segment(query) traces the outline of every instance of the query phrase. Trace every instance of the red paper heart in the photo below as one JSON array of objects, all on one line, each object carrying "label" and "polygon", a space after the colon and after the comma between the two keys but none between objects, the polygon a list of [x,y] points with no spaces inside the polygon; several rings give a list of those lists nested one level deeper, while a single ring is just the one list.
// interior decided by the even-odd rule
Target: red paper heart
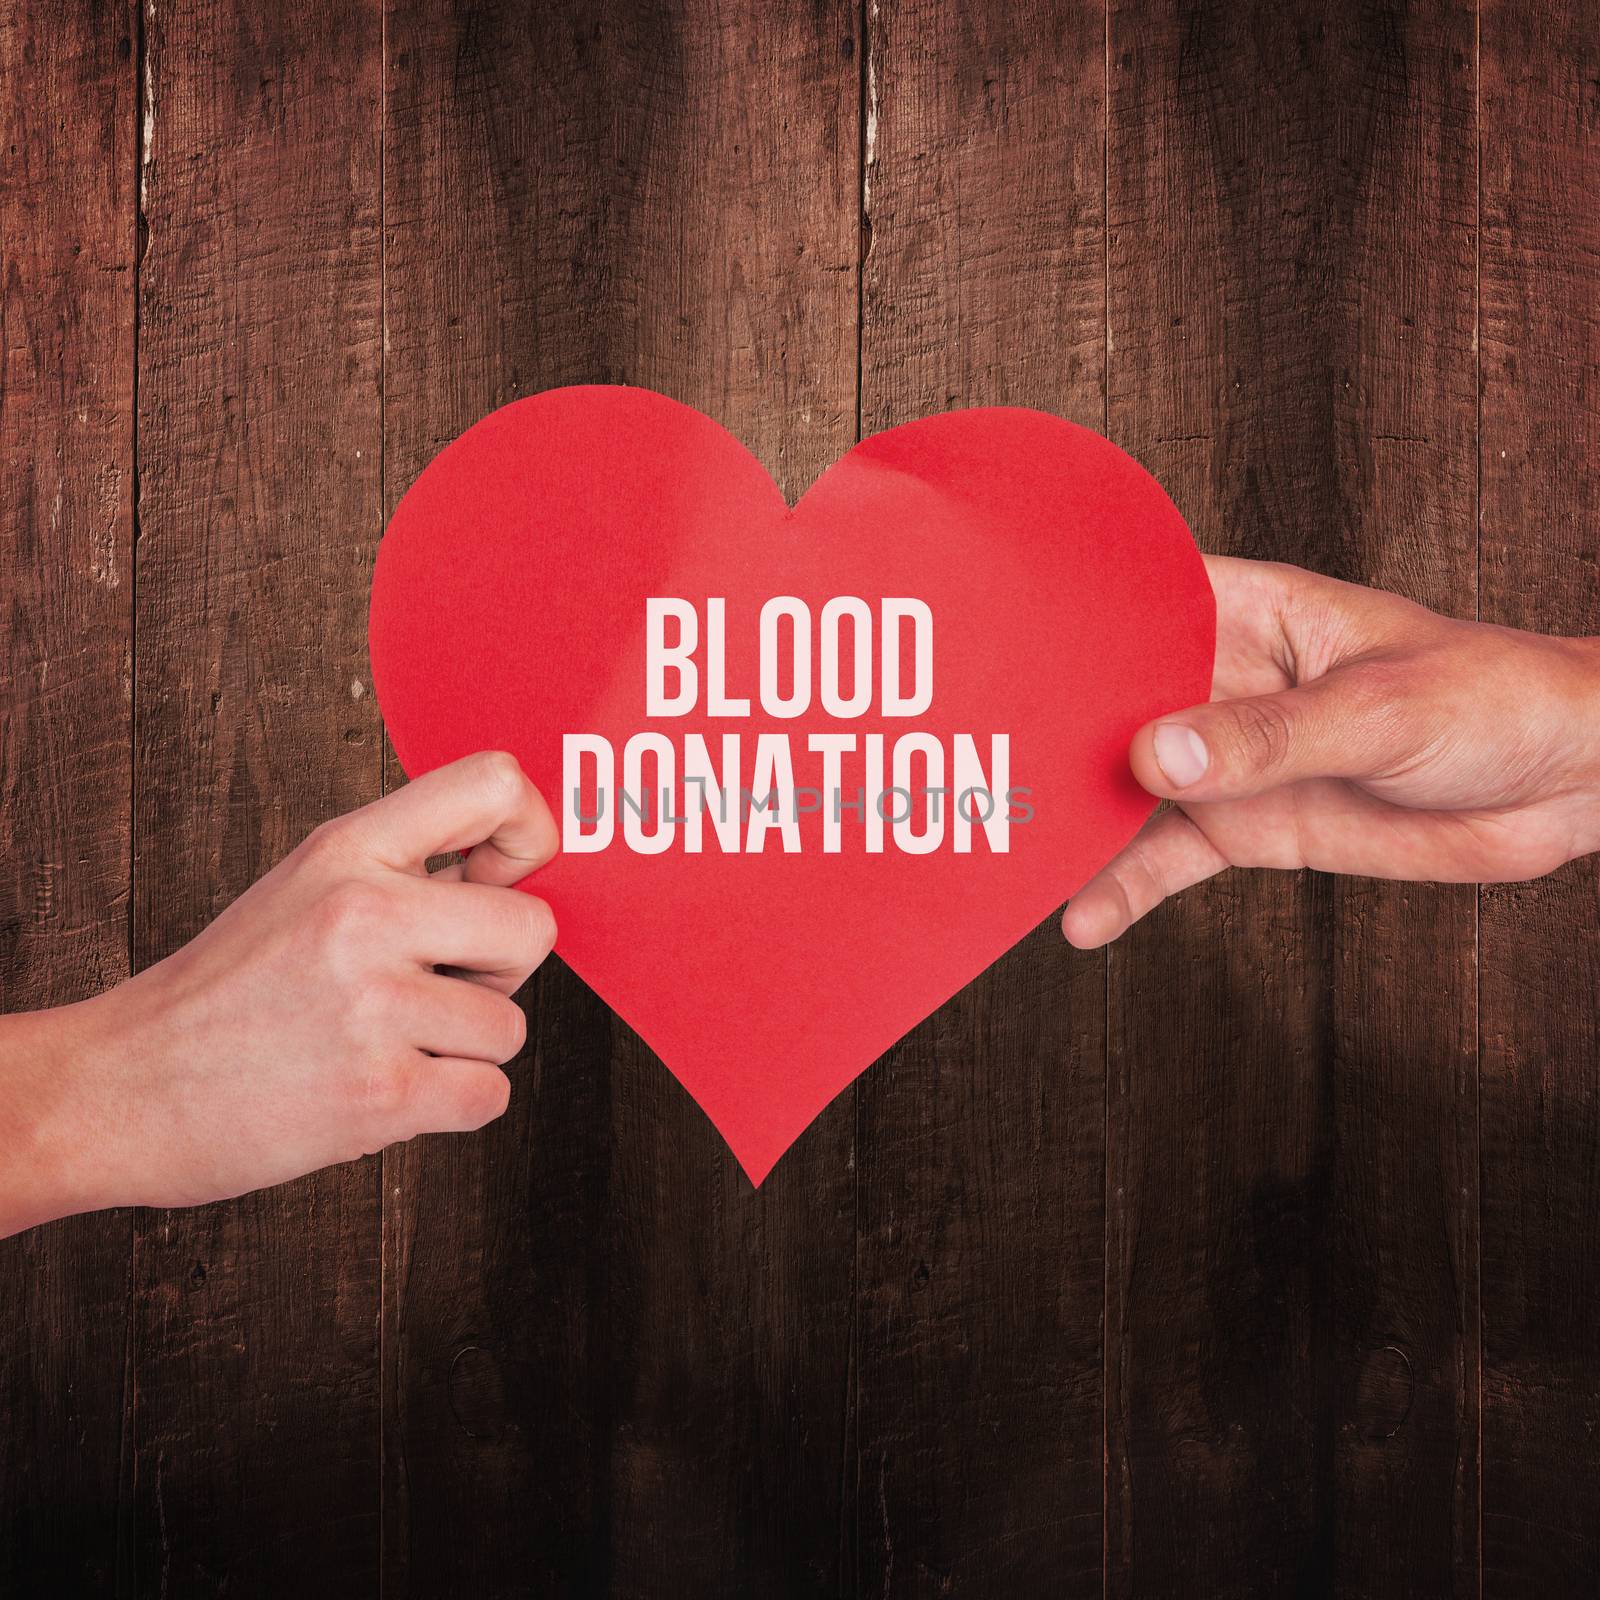
[{"label": "red paper heart", "polygon": [[[665,814],[636,791],[605,850],[564,854],[527,884],[555,907],[561,955],[649,1043],[716,1124],[754,1184],[859,1072],[1068,898],[1135,833],[1153,806],[1128,772],[1127,742],[1144,721],[1209,695],[1215,608],[1201,559],[1177,510],[1143,468],[1098,435],[1040,412],[996,407],[933,416],[866,439],[823,474],[792,511],[759,461],[703,414],[646,390],[593,386],[549,391],[497,410],[441,452],[404,497],[383,539],[373,585],[370,640],[376,692],[400,761],[412,776],[485,747],[512,750],[561,816],[564,735],[605,735],[625,787],[624,748],[636,733],[665,734],[679,775],[697,734],[721,772],[722,735],[739,734],[738,785],[765,799],[753,761],[759,735],[786,735],[795,770],[785,809],[807,808],[824,775],[810,735],[854,735],[826,805],[794,818],[790,853],[779,826],[750,821],[729,783],[732,854],[704,815],[701,853],[689,853],[681,786]],[[1009,739],[1009,784],[1030,793],[1009,807],[1005,854],[974,819],[958,852],[956,820],[920,755],[905,768],[910,794],[883,802],[890,820],[912,806],[918,831],[938,803],[943,842],[928,854],[907,853],[887,819],[881,852],[868,852],[867,736],[883,735],[885,785],[892,783],[896,743],[910,733],[933,735],[952,779],[961,733],[992,781],[996,733]],[[814,641],[808,710],[789,718],[764,711],[759,687],[758,614],[776,596],[806,601]],[[696,609],[698,697],[689,715],[646,716],[647,598],[686,599]],[[918,715],[888,715],[882,697],[883,600],[923,600],[932,616],[932,703]],[[838,596],[865,601],[872,633],[868,708],[858,716],[831,715],[820,700],[824,606]],[[751,701],[746,717],[709,716],[711,597],[725,599],[725,694]],[[855,710],[855,607],[838,625],[836,711]],[[913,622],[899,623],[901,692],[917,689]],[[772,695],[790,695],[790,626],[780,623]],[[654,855],[628,847],[624,825],[647,826],[669,841]],[[636,789],[654,791],[659,769],[645,757]],[[986,796],[967,794],[965,815],[982,816]],[[823,848],[836,805],[839,849]],[[685,679],[665,671],[660,686],[676,694]]]}]

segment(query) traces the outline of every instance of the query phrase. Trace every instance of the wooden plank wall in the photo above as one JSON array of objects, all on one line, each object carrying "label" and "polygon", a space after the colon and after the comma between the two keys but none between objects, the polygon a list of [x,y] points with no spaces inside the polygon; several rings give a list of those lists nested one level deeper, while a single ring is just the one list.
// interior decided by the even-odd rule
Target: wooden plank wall
[{"label": "wooden plank wall", "polygon": [[[139,127],[135,64],[138,19],[130,7],[43,6],[0,11],[0,592],[0,1007],[26,1010],[76,1001],[128,975],[135,465],[133,439]],[[127,1212],[73,1219],[0,1243],[0,1594],[106,1592],[126,1562],[125,1467],[132,1220]]]},{"label": "wooden plank wall", "polygon": [[[1033,404],[1103,429],[1162,477],[1208,549],[1300,562],[1468,616],[1566,632],[1600,631],[1600,24],[1579,0],[1112,0],[553,3],[51,4],[0,12],[0,997],[8,1010],[69,1001],[175,949],[316,822],[396,783],[365,670],[365,590],[385,515],[436,449],[496,404],[565,381],[640,382],[702,407],[748,441],[792,498],[861,434],[953,405]],[[1593,862],[1534,885],[1482,890],[1231,876],[1164,908],[1106,957],[1070,952],[1047,924],[916,1031],[822,1117],[757,1195],[649,1051],[556,961],[528,987],[529,1040],[503,1121],[203,1211],[76,1218],[0,1244],[0,1595],[1583,1595],[1600,1580],[1600,948]]]},{"label": "wooden plank wall", "polygon": [[[133,961],[141,967],[182,944],[320,821],[378,795],[381,731],[366,681],[364,588],[381,511],[379,19],[357,4],[268,10],[237,0],[210,6],[147,9],[142,43],[144,126],[137,388],[139,527],[136,567]],[[132,1486],[138,1587],[172,1595],[288,1591],[311,1560],[328,1583],[356,1589],[370,1579],[380,1546],[378,1334],[381,1200],[377,1164],[367,1162],[200,1210],[140,1213],[134,1247]]]},{"label": "wooden plank wall", "polygon": [[[1477,1181],[1473,890],[1300,876],[1231,874],[1165,907],[1112,954],[1109,1226],[1107,1572],[1112,1594],[1474,1593],[1477,1556]],[[1470,617],[1475,602],[1474,16],[1451,2],[1364,7],[1117,0],[1109,24],[1109,434],[1137,453],[1178,499],[1205,549],[1299,563]]]},{"label": "wooden plank wall", "polygon": [[[1592,1360],[1600,1341],[1600,1235],[1589,1225],[1600,1183],[1600,1019],[1587,1000],[1600,980],[1595,868],[1586,861],[1534,884],[1486,889],[1481,904],[1483,1578],[1485,1594],[1552,1594],[1571,1572],[1600,1573],[1594,1439],[1600,1436],[1600,1384]],[[1600,633],[1600,591],[1595,567],[1600,516],[1600,287],[1600,13],[1585,5],[1525,9],[1492,2],[1482,15],[1480,300],[1481,614],[1498,623]]]}]

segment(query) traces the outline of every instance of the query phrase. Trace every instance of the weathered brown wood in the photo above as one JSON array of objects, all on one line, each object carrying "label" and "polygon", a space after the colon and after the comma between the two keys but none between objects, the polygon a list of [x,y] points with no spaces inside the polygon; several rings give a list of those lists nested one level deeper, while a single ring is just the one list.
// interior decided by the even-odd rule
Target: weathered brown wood
[{"label": "weathered brown wood", "polygon": [[[127,976],[131,712],[128,690],[132,590],[134,282],[136,243],[136,17],[131,8],[40,5],[0,11],[0,929],[0,1011],[29,1010],[81,1000]],[[118,1213],[47,1225],[0,1245],[0,1594],[113,1593],[119,1575],[119,1511],[132,1216]]]},{"label": "weathered brown wood", "polygon": [[[1476,1590],[1476,1174],[1472,891],[1258,876],[1225,879],[1153,915],[1112,957],[1108,1276],[1108,1591],[1115,1594],[1463,1593]],[[1116,0],[1109,29],[1109,430],[1163,479],[1208,549],[1295,561],[1471,615],[1474,597],[1474,17],[1464,6],[1180,5]]]},{"label": "weathered brown wood", "polygon": [[[502,1120],[469,1139],[424,1139],[385,1154],[384,1587],[388,1596],[504,1593],[605,1585],[608,1435],[606,1398],[599,1384],[607,1327],[605,1256],[596,1243],[606,1224],[611,1013],[554,959],[524,991],[529,1045],[511,1072],[512,1104]],[[488,6],[469,17],[423,3],[388,6],[385,106],[385,498],[390,508],[442,445],[491,409],[547,384],[548,350],[582,352],[588,339],[583,261],[601,214],[587,203],[604,135],[598,80],[580,70],[583,43],[568,16]],[[590,376],[580,355],[566,376]],[[389,782],[404,781],[390,756]]]},{"label": "weathered brown wood", "polygon": [[[754,1194],[711,1127],[660,1065],[556,960],[529,986],[530,1048],[513,1068],[512,1110],[478,1139],[422,1141],[389,1159],[385,1365],[386,1577],[389,1594],[574,1592],[645,1596],[838,1592],[848,1490],[847,1389],[854,1226],[851,1102],[833,1108]],[[793,498],[855,437],[858,66],[854,10],[842,5],[488,5],[457,13],[409,0],[388,9],[386,491],[392,503],[441,445],[493,407],[540,388],[580,381],[640,382],[702,407],[747,441]]]},{"label": "weathered brown wood", "polygon": [[[1600,1381],[1600,1231],[1595,1224],[1600,1178],[1600,931],[1596,923],[1596,862],[1590,858],[1535,884],[1486,888],[1482,896],[1483,1310],[1483,1556],[1485,1597],[1591,1593],[1600,1574]],[[1490,0],[1482,16],[1482,578],[1482,614],[1487,620],[1544,631],[1600,634],[1600,254],[1600,122],[1596,116],[1600,13],[1583,5],[1509,5]]]},{"label": "weathered brown wood", "polygon": [[[1102,1326],[1105,992],[1103,959],[1070,951],[1053,919],[941,1009],[859,1083],[859,1331],[856,1363],[859,1586],[862,1594],[1099,1594],[1102,1580]],[[1090,0],[975,9],[946,0],[886,0],[868,10],[864,187],[868,233],[862,301],[862,428],[865,434],[953,406],[1032,405],[1099,428],[1103,410],[1104,8]]]},{"label": "weathered brown wood", "polygon": [[[265,8],[226,1],[197,8],[153,6],[146,16],[144,219],[148,232],[140,296],[134,955],[141,967],[182,943],[320,821],[378,793],[382,746],[365,663],[365,593],[381,522],[379,146],[380,18],[372,5]],[[136,1509],[139,1589],[164,1595],[372,1593],[378,1579],[380,1168],[369,1161],[201,1211],[141,1214],[136,1249]]]},{"label": "weathered brown wood", "polygon": [[[35,1008],[93,992],[182,943],[317,821],[377,793],[383,757],[364,653],[366,582],[382,516],[439,446],[494,405],[561,381],[639,381],[704,407],[744,437],[794,496],[857,435],[947,406],[1015,401],[1103,425],[1166,482],[1207,548],[1295,560],[1502,623],[1600,633],[1600,404],[1595,400],[1600,22],[1576,2],[1493,0],[1467,3],[1086,0],[474,5],[375,0],[291,7],[12,6],[0,26],[0,1005]],[[1484,891],[1460,889],[1231,877],[1162,910],[1105,961],[1073,954],[1049,924],[900,1045],[751,1193],[715,1134],[642,1045],[557,961],[529,987],[530,1042],[503,1122],[218,1208],[57,1223],[0,1246],[0,1594],[413,1594],[1476,1594],[1498,1597],[1584,1594],[1598,1571],[1600,1056],[1595,870],[1588,862],[1539,884]],[[1479,1527],[1479,1124],[1475,1008],[1481,1024],[1482,1519]]]}]

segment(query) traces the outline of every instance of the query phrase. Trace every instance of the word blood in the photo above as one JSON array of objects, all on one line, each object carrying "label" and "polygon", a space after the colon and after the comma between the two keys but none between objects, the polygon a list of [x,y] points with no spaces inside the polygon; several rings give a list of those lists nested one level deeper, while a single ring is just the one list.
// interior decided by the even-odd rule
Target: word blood
[{"label": "word blood", "polygon": [[[562,848],[571,855],[605,850],[618,838],[636,853],[701,852],[709,834],[723,853],[761,853],[773,831],[785,853],[799,853],[809,832],[826,854],[843,851],[848,832],[868,854],[882,852],[889,840],[903,853],[970,852],[977,832],[995,854],[1009,851],[1009,828],[1032,820],[1031,790],[1010,785],[1010,736],[989,734],[985,759],[974,734],[957,732],[946,741],[928,732],[833,731],[685,734],[646,730],[629,737],[619,756],[608,737],[586,732],[567,733],[563,743]],[[729,687],[725,600],[710,596],[699,606],[676,596],[646,599],[645,708],[647,718],[755,719],[849,722],[873,712],[882,720],[917,717],[930,709],[934,695],[933,614],[919,598],[883,598],[875,609],[855,596],[831,598],[815,618],[805,600],[783,595],[766,601],[759,614],[756,682]]]}]

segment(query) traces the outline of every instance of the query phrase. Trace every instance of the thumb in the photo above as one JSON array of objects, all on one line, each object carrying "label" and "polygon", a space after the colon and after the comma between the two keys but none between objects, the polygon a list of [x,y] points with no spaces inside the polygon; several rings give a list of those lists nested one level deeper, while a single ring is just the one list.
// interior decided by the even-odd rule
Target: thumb
[{"label": "thumb", "polygon": [[1332,674],[1309,685],[1272,694],[1216,702],[1169,714],[1142,728],[1131,743],[1130,762],[1136,778],[1149,792],[1164,798],[1200,801],[1243,799],[1289,783],[1317,777],[1350,778],[1375,775],[1386,752],[1385,719],[1368,716],[1354,694]]}]

